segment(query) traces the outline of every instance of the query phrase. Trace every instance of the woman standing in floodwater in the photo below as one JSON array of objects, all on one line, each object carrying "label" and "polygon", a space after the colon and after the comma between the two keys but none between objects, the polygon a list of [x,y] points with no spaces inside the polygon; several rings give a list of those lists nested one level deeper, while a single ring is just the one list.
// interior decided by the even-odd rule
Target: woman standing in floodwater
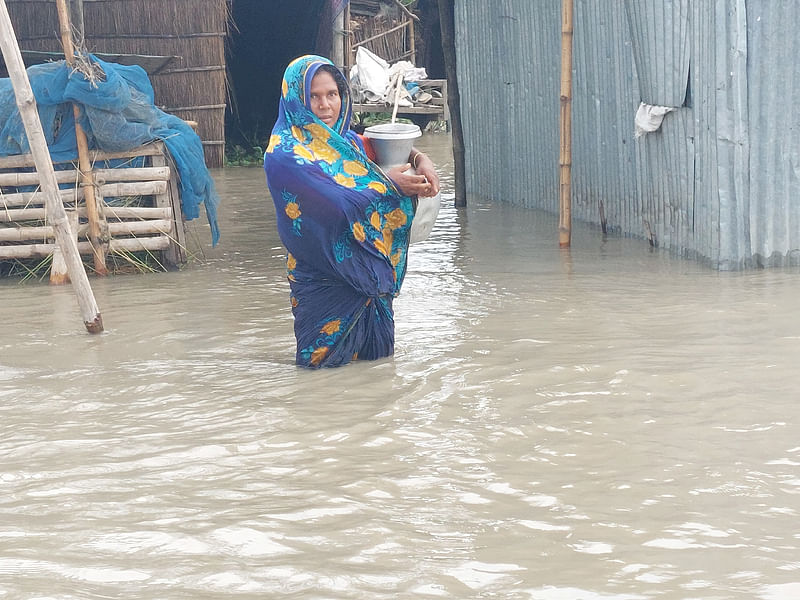
[{"label": "woman standing in floodwater", "polygon": [[391,355],[394,350],[394,326],[392,300],[400,291],[405,273],[413,210],[412,195],[438,193],[438,179],[430,160],[414,148],[411,157],[420,175],[406,174],[407,166],[384,173],[368,158],[361,140],[350,129],[352,106],[348,84],[328,59],[308,54],[289,63],[284,76],[278,118],[263,160],[268,184],[276,209],[279,236],[288,250],[287,268],[297,344],[296,363],[311,368],[340,366],[356,359],[371,360]]}]

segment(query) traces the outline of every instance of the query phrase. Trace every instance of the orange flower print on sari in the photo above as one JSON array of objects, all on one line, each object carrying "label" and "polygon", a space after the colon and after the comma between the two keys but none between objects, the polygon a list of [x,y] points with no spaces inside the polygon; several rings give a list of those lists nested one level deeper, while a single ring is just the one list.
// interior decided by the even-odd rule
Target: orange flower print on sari
[{"label": "orange flower print on sari", "polygon": [[343,162],[343,169],[347,174],[355,176],[362,176],[367,174],[368,170],[358,161],[347,160]]},{"label": "orange flower print on sari", "polygon": [[314,138],[308,145],[309,151],[310,149],[316,159],[330,164],[334,163],[342,156],[324,141],[318,138]]},{"label": "orange flower print on sari", "polygon": [[291,219],[292,232],[297,236],[301,236],[301,226],[302,222],[301,215],[302,213],[299,207],[296,195],[292,194],[286,190],[283,190],[282,197],[285,203],[284,210],[285,214]]},{"label": "orange flower print on sari", "polygon": [[288,217],[292,219],[296,219],[300,217],[301,213],[299,209],[299,205],[295,202],[288,202],[285,208],[285,212]]},{"label": "orange flower print on sari", "polygon": [[[290,252],[287,256],[287,261],[286,265],[287,271],[287,279],[290,281],[295,281],[294,271],[297,265],[296,260]],[[292,297],[292,305],[296,307],[296,298]]]},{"label": "orange flower print on sari", "polygon": [[310,361],[311,365],[316,366],[320,364],[327,354],[330,347],[324,346],[318,348],[311,353],[311,357]]},{"label": "orange flower print on sari", "polygon": [[370,216],[369,221],[373,228],[379,231],[381,230],[381,216],[377,211],[373,211]]},{"label": "orange flower print on sari", "polygon": [[270,138],[268,146],[265,153],[273,153],[274,149],[281,141],[281,136],[273,134]]},{"label": "orange flower print on sari", "polygon": [[376,191],[380,194],[385,194],[387,190],[386,186],[382,183],[378,181],[371,181],[367,186],[367,187]]},{"label": "orange flower print on sari", "polygon": [[332,335],[340,331],[341,321],[340,319],[336,319],[328,322],[321,328],[320,332],[328,335]]},{"label": "orange flower print on sari", "polygon": [[305,126],[305,128],[310,134],[311,132],[312,137],[320,139],[322,141],[327,142],[330,137],[330,132],[323,126],[317,123],[310,123]]},{"label": "orange flower print on sari", "polygon": [[385,215],[386,222],[389,228],[393,230],[401,227],[407,223],[407,217],[403,209],[397,208]]},{"label": "orange flower print on sari", "polygon": [[354,179],[346,176],[341,173],[337,173],[333,178],[339,185],[350,188],[355,188],[356,184]]},{"label": "orange flower print on sari", "polygon": [[294,147],[294,154],[308,161],[314,161],[314,156],[309,149],[301,144],[296,144]]},{"label": "orange flower print on sari", "polygon": [[382,233],[383,234],[381,238],[376,238],[373,243],[376,249],[384,256],[389,257],[391,253],[393,241],[393,234],[391,230],[387,228],[385,228]]},{"label": "orange flower print on sari", "polygon": [[295,139],[296,140],[301,143],[305,142],[305,135],[302,129],[296,126],[291,127],[292,134]]},{"label": "orange flower print on sari", "polygon": [[352,231],[355,239],[360,242],[364,242],[366,238],[364,228],[361,223],[355,222],[352,226]]}]

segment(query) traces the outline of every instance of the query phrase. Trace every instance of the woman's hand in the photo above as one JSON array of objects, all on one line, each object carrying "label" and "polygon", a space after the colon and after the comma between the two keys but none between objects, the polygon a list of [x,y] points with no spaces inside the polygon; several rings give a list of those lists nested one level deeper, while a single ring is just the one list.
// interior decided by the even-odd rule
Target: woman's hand
[{"label": "woman's hand", "polygon": [[439,184],[439,178],[434,165],[430,158],[418,151],[415,157],[416,173],[425,177],[429,185],[428,189],[425,192],[418,194],[424,197],[432,197],[439,193],[440,189]]},{"label": "woman's hand", "polygon": [[419,174],[413,174],[408,172],[412,165],[407,163],[393,167],[388,170],[387,174],[392,180],[400,191],[407,196],[421,196],[434,195],[430,193],[431,186],[425,175]]},{"label": "woman's hand", "polygon": [[414,158],[416,174],[408,173],[411,163],[390,168],[387,173],[404,195],[411,196],[433,197],[439,192],[439,179],[432,161],[424,154],[415,149],[411,151]]}]

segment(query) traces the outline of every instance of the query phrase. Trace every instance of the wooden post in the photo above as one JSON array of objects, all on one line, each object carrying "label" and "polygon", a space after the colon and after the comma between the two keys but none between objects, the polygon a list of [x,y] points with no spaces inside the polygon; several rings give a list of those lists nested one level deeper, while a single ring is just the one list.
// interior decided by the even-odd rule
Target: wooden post
[{"label": "wooden post", "polygon": [[451,134],[454,163],[455,195],[454,203],[456,207],[465,207],[467,203],[466,195],[465,168],[465,155],[460,108],[460,97],[457,74],[456,53],[455,47],[454,0],[438,0],[443,55],[446,73],[448,95],[446,100],[451,120]]},{"label": "wooden post", "polygon": [[415,31],[414,20],[409,17],[408,24],[409,45],[410,57],[410,61],[415,67],[417,66],[416,57],[416,52]]},{"label": "wooden post", "polygon": [[345,57],[344,56],[344,33],[345,29],[344,18],[344,10],[342,9],[338,14],[334,16],[332,35],[332,52],[331,59],[336,67],[341,70],[344,66]]},{"label": "wooden post", "polygon": [[572,59],[573,37],[573,0],[562,0],[561,71],[560,108],[560,146],[559,169],[559,247],[568,248],[571,244],[571,112],[572,90]]},{"label": "wooden post", "polygon": [[352,33],[350,29],[350,4],[348,1],[344,8],[344,59],[344,73],[349,82],[351,68],[354,64],[354,60],[352,54]]},{"label": "wooden post", "polygon": [[51,159],[39,117],[35,100],[16,39],[5,1],[0,0],[0,47],[14,90],[17,104],[40,179],[40,185],[46,197],[49,218],[55,230],[56,239],[63,252],[74,290],[75,289],[85,326],[90,333],[99,333],[103,331],[102,319],[81,260],[76,241],[73,237],[59,191]]},{"label": "wooden post", "polygon": [[[78,122],[80,115],[80,110],[78,106],[73,104],[79,163],[79,169],[81,173],[80,181],[85,193],[85,202],[87,210],[89,223],[89,237],[94,249],[94,264],[95,272],[99,275],[107,275],[106,256],[107,242],[101,232],[101,227],[98,203],[95,194],[92,166],[89,156],[88,141],[85,133]],[[75,59],[69,13],[65,0],[57,0],[57,6],[62,44],[67,64],[72,66]]]}]

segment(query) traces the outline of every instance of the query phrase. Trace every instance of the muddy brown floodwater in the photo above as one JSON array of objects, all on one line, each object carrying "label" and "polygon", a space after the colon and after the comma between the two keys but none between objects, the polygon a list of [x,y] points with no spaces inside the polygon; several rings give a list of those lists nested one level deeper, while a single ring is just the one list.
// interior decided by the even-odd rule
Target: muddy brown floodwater
[{"label": "muddy brown floodwater", "polygon": [[198,247],[194,261],[181,272],[91,280],[107,329],[101,336],[86,335],[70,288],[0,282],[4,313],[0,362],[0,599],[469,599],[787,599],[800,597],[800,392],[800,271],[778,270],[722,273],[651,250],[644,241],[602,236],[597,229],[575,224],[571,251],[558,250],[556,216],[473,199],[465,211],[452,208],[452,168],[448,136],[438,133],[419,142],[441,165],[446,197],[432,238],[412,248],[404,290],[396,302],[397,348],[394,358],[313,373],[293,366],[294,341],[280,244],[261,168],[233,168],[214,172],[220,193],[222,242],[211,250],[203,223],[189,227]]}]

